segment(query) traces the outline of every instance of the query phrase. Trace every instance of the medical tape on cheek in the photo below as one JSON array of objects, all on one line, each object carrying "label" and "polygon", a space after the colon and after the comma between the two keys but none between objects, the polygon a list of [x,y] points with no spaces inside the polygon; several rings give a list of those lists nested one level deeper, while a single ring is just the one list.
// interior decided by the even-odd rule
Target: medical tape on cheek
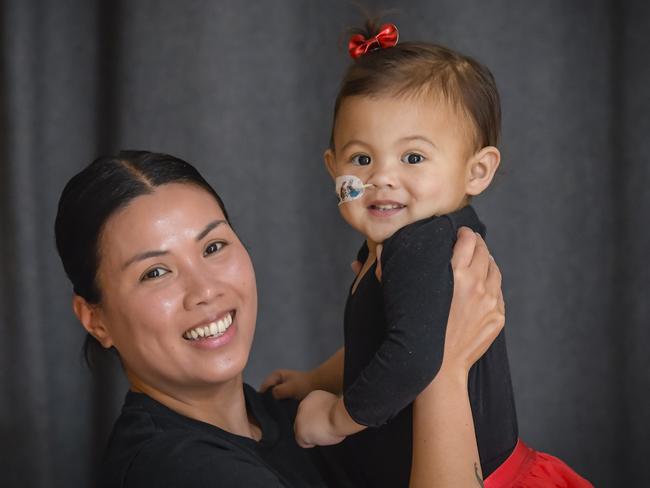
[{"label": "medical tape on cheek", "polygon": [[363,195],[365,188],[375,186],[371,184],[365,184],[358,177],[351,175],[342,175],[335,178],[335,188],[339,201],[338,205],[358,199]]}]

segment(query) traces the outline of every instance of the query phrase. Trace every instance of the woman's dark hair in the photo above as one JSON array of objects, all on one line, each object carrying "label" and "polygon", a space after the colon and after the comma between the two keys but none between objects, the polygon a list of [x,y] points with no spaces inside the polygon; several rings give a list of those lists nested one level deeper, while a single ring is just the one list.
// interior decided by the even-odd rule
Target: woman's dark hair
[{"label": "woman's dark hair", "polygon": [[[416,42],[399,42],[396,46],[373,51],[363,55],[354,61],[345,74],[335,103],[333,127],[340,107],[345,98],[353,96],[401,96],[428,95],[440,97],[469,118],[474,126],[474,150],[490,145],[497,146],[500,134],[501,116],[500,99],[494,78],[489,69],[472,58],[440,45]],[[367,40],[379,32],[379,19],[375,18],[367,21],[364,28],[351,30],[355,33],[361,33]],[[331,147],[333,148],[333,129]]]},{"label": "woman's dark hair", "polygon": [[[106,156],[98,158],[68,181],[60,197],[55,224],[56,247],[67,275],[73,286],[73,291],[91,304],[101,303],[101,291],[97,282],[97,273],[100,259],[99,246],[102,231],[108,219],[117,211],[125,207],[136,197],[153,193],[156,187],[172,183],[183,183],[192,184],[204,189],[214,197],[228,221],[228,216],[222,200],[212,187],[192,165],[178,158],[165,154],[142,151],[122,151],[116,156]],[[84,348],[86,360],[90,363],[91,350],[99,344],[89,333]]]}]

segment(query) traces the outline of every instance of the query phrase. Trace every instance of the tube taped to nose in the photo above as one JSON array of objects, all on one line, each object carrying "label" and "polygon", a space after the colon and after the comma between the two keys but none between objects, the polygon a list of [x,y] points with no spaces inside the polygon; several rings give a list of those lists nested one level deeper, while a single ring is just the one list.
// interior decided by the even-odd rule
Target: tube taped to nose
[{"label": "tube taped to nose", "polygon": [[358,199],[363,195],[365,188],[375,186],[371,184],[364,184],[361,179],[353,175],[342,175],[335,178],[335,188],[339,201],[338,205]]}]

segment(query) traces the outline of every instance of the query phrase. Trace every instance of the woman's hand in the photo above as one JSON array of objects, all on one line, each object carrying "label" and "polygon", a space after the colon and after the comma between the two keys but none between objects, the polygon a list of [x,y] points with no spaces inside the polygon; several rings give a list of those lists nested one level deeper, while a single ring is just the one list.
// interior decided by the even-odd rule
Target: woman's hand
[{"label": "woman's hand", "polygon": [[308,371],[301,371],[285,369],[276,370],[265,379],[260,388],[261,393],[273,386],[272,394],[277,399],[292,398],[301,400],[314,390],[323,390],[336,395],[340,394],[342,390],[343,378],[344,348],[340,348],[329,358],[316,368]]},{"label": "woman's hand", "polygon": [[458,232],[458,238],[451,261],[454,278],[454,286],[453,297],[446,331],[444,352],[441,370],[451,370],[466,375],[471,367],[485,352],[505,325],[505,309],[501,287],[501,274],[484,241],[479,235],[466,228],[461,228]]},{"label": "woman's hand", "polygon": [[260,388],[260,392],[265,392],[267,389],[272,387],[272,395],[277,399],[293,398],[298,400],[302,400],[312,391],[316,388],[314,371],[302,371],[285,369],[281,369],[273,372],[264,380]]}]

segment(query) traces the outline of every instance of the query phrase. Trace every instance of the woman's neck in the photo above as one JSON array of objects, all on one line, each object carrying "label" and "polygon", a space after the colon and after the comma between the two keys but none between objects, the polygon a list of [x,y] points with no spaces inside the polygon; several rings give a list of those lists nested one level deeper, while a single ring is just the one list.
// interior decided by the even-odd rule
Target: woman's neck
[{"label": "woman's neck", "polygon": [[165,391],[147,383],[135,375],[127,371],[127,375],[132,391],[143,393],[181,415],[213,425],[233,434],[257,440],[261,440],[262,432],[257,422],[247,411],[241,374],[227,382],[205,389],[190,388],[173,391]]}]

